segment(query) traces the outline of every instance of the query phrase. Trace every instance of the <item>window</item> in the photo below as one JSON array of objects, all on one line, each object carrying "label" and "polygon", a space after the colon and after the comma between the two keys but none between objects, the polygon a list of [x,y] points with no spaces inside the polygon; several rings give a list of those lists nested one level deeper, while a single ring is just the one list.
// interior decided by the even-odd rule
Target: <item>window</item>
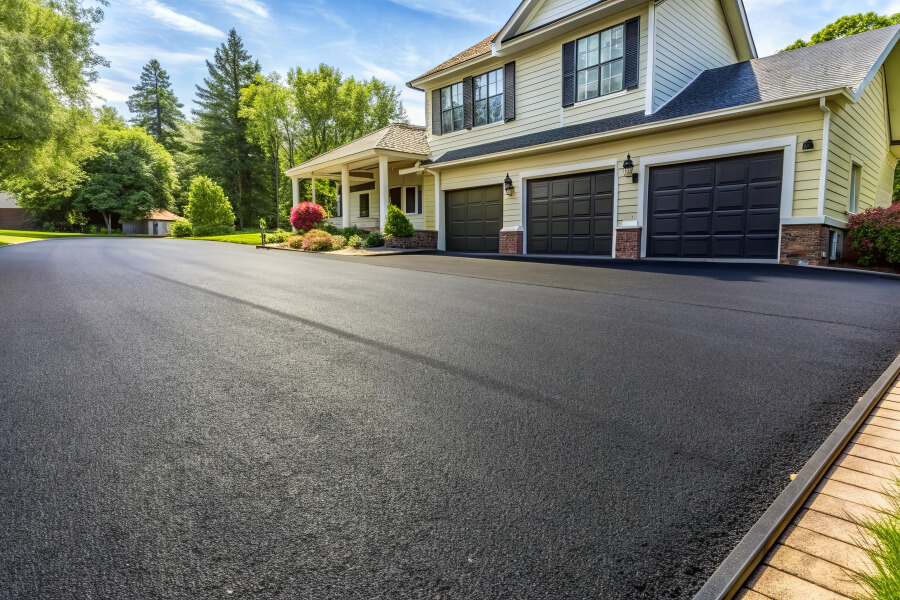
[{"label": "window", "polygon": [[441,89],[441,103],[442,133],[448,133],[464,129],[463,88],[462,82]]},{"label": "window", "polygon": [[402,189],[399,187],[389,188],[389,202],[390,204],[402,209],[402,203],[401,205],[402,195]]},{"label": "window", "polygon": [[857,164],[852,164],[851,172],[850,185],[849,212],[854,213],[858,212],[860,190],[862,171],[862,167]]},{"label": "window", "polygon": [[369,193],[364,193],[359,195],[359,217],[369,217]]},{"label": "window", "polygon": [[414,186],[404,187],[404,200],[405,204],[404,209],[405,213],[410,214],[416,214],[420,213],[418,188]]},{"label": "window", "polygon": [[576,73],[577,101],[582,101],[623,90],[624,52],[624,35],[625,25],[621,24],[578,40],[576,50]]},{"label": "window", "polygon": [[474,78],[474,125],[479,126],[502,121],[504,117],[504,72],[502,68]]}]

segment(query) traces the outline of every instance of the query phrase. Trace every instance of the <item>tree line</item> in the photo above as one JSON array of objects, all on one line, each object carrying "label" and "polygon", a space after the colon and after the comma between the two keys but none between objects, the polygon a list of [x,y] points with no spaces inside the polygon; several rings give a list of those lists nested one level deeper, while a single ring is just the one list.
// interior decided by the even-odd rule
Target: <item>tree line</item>
[{"label": "tree line", "polygon": [[[289,180],[282,174],[287,168],[394,122],[408,120],[397,89],[381,80],[346,77],[336,68],[323,64],[312,69],[292,68],[285,77],[275,72],[265,75],[234,29],[206,62],[207,75],[196,87],[195,108],[188,119],[162,63],[152,58],[145,65],[127,103],[131,118],[127,121],[111,107],[90,108],[90,84],[97,80],[97,69],[109,64],[95,52],[94,30],[103,17],[101,8],[85,8],[80,0],[5,0],[0,15],[0,89],[0,191],[11,192],[20,206],[42,221],[59,227],[84,222],[87,214],[101,215],[106,228],[112,229],[114,219],[137,220],[154,210],[167,209],[182,215],[192,179],[205,175],[222,187],[233,208],[237,228],[256,225],[261,217],[275,227],[286,225],[292,200]],[[335,210],[335,185],[324,181],[317,188],[317,197],[330,212]],[[308,182],[300,188],[304,200],[311,195]]]}]

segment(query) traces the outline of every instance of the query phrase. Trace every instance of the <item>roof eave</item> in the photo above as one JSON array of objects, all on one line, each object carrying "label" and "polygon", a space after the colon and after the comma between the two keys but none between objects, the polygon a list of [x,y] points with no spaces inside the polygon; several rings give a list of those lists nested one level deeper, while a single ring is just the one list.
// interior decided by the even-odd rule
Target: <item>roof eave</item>
[{"label": "roof eave", "polygon": [[820,98],[838,96],[853,97],[847,88],[836,88],[836,89],[775,101],[757,103],[713,111],[672,119],[562,140],[499,152],[444,162],[431,163],[428,169],[438,171],[442,169],[468,164],[497,160],[522,154],[538,153],[557,148],[563,149],[567,146],[585,145],[613,138],[644,134],[678,127],[688,123],[700,121],[713,121],[751,112],[791,108],[791,107],[817,103]]},{"label": "roof eave", "polygon": [[428,154],[412,153],[380,148],[375,148],[337,157],[330,160],[315,164],[314,159],[283,172],[288,178],[311,178],[317,172],[327,171],[345,164],[352,163],[381,156],[385,156],[402,159],[417,160],[422,160],[428,157]]}]

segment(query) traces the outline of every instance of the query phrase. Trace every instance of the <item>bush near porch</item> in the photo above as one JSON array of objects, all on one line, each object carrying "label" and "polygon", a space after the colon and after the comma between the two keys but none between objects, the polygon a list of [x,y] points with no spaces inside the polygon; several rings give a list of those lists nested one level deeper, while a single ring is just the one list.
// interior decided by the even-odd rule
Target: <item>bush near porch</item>
[{"label": "bush near porch", "polygon": [[895,265],[900,264],[900,203],[895,203],[885,207],[874,207],[857,214],[851,216],[848,227],[848,234],[852,247],[859,255],[859,265],[870,266],[881,264]]},{"label": "bush near porch", "polygon": [[384,235],[386,238],[397,237],[411,237],[415,232],[414,226],[402,211],[396,206],[392,204],[388,206],[388,212],[384,228]]}]

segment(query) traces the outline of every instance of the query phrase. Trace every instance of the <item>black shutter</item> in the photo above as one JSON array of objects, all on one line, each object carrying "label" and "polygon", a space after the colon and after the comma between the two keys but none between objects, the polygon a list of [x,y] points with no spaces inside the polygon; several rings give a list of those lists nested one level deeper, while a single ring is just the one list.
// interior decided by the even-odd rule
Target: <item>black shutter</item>
[{"label": "black shutter", "polygon": [[566,107],[575,105],[576,91],[576,65],[575,54],[576,46],[574,41],[563,45],[562,67],[563,79],[563,87],[562,106]]},{"label": "black shutter", "polygon": [[624,73],[623,88],[630,89],[639,86],[640,34],[640,18],[638,17],[625,22],[625,29]]},{"label": "black shutter", "polygon": [[439,89],[433,91],[432,96],[432,131],[433,135],[441,135],[442,133],[441,96],[441,91]]},{"label": "black shutter", "polygon": [[515,62],[510,62],[505,65],[504,70],[504,115],[507,122],[515,119],[516,115],[515,110],[516,105],[515,98]]},{"label": "black shutter", "polygon": [[473,77],[467,77],[463,79],[463,97],[464,129],[473,129],[474,96],[473,98]]}]

